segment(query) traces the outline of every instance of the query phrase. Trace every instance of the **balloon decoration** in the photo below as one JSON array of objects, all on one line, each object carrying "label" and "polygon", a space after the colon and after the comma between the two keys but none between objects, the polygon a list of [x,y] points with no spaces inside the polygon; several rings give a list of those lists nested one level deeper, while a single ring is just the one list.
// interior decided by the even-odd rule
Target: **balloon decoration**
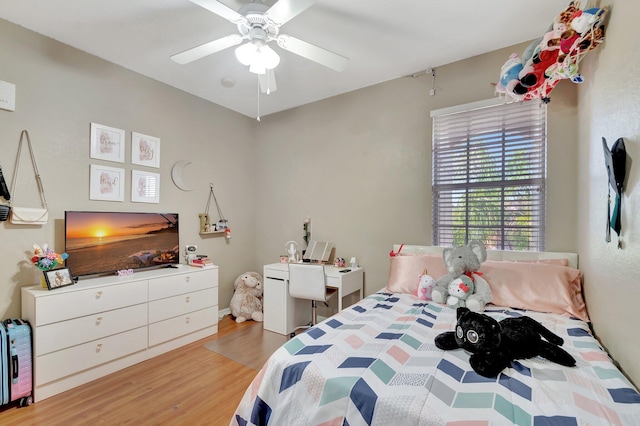
[{"label": "balloon decoration", "polygon": [[549,94],[561,80],[566,79],[579,84],[584,80],[578,71],[578,64],[588,52],[593,50],[604,41],[604,20],[608,9],[599,7],[589,8],[584,10],[580,9],[580,2],[576,0],[569,3],[568,7],[555,18],[545,34],[533,42],[526,48],[521,57],[514,52],[501,68],[500,79],[496,87],[497,92],[506,94],[516,100],[542,99],[545,103],[550,101]]}]

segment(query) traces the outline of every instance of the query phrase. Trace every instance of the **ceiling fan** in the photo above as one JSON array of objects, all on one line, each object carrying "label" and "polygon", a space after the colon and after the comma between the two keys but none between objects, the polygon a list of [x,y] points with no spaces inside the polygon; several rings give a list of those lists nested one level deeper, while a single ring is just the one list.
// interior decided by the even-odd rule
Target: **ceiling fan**
[{"label": "ceiling fan", "polygon": [[273,69],[280,63],[280,57],[268,44],[273,41],[281,48],[339,72],[344,70],[348,63],[348,58],[289,35],[280,33],[280,27],[311,6],[319,0],[280,0],[270,7],[258,1],[244,5],[237,11],[216,0],[189,0],[237,25],[239,34],[232,34],[173,55],[170,58],[178,64],[186,64],[241,43],[245,40],[248,41],[235,49],[236,56],[243,65],[249,66],[249,70],[259,76],[260,88],[263,93],[275,92],[276,87]]}]

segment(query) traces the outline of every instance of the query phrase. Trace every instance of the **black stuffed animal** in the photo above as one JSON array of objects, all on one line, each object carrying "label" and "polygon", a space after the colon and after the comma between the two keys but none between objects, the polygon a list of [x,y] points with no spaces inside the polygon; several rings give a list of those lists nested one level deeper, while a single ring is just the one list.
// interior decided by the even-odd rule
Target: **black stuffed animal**
[{"label": "black stuffed animal", "polygon": [[499,322],[487,315],[473,312],[464,307],[458,307],[457,312],[457,318],[456,331],[442,333],[435,338],[435,345],[442,350],[464,349],[472,353],[469,360],[474,371],[485,377],[494,378],[515,359],[524,359],[539,356],[565,366],[575,366],[575,359],[558,345],[563,345],[563,339],[546,328],[539,322],[529,317],[507,318]]}]

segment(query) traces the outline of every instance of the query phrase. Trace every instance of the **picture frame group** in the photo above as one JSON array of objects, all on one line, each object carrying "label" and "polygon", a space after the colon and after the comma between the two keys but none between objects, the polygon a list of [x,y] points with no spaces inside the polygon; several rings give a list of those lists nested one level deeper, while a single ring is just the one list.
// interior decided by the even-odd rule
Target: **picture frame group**
[{"label": "picture frame group", "polygon": [[[112,167],[96,164],[90,164],[90,184],[89,199],[94,200],[123,202],[125,197],[125,169],[120,167]],[[125,163],[125,154],[126,136],[124,130],[92,122],[90,140],[90,158],[119,163]],[[160,168],[160,138],[136,132],[131,132],[131,164],[153,168]],[[131,170],[131,201],[145,203],[159,203],[160,186],[160,174],[141,170]]]}]

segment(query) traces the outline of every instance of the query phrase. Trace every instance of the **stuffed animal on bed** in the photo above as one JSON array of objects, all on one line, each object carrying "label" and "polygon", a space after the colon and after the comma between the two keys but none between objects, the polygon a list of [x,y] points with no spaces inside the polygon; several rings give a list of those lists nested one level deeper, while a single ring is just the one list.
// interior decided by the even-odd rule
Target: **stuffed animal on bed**
[{"label": "stuffed animal on bed", "polygon": [[236,319],[236,323],[241,323],[251,319],[258,322],[263,322],[263,307],[262,303],[263,285],[262,276],[255,272],[247,272],[237,277],[234,283],[235,290],[230,303],[230,312]]},{"label": "stuffed animal on bed", "polygon": [[446,304],[451,307],[457,307],[461,305],[464,306],[462,303],[473,293],[474,289],[474,284],[473,280],[469,277],[465,275],[460,276],[449,283],[448,288],[448,292],[449,296],[447,297]]},{"label": "stuffed animal on bed", "polygon": [[472,353],[469,359],[471,366],[475,372],[482,376],[491,378],[495,377],[515,359],[525,359],[540,356],[549,360],[565,366],[576,366],[576,361],[572,356],[559,346],[563,344],[563,339],[544,327],[541,323],[527,316],[503,319],[499,322],[487,315],[469,311],[470,310],[461,306],[457,311],[457,322],[455,331],[440,333],[435,339],[436,346],[443,350],[451,350],[461,348]]},{"label": "stuffed animal on bed", "polygon": [[[437,280],[436,285],[432,291],[432,300],[437,303],[446,303],[451,307],[466,307],[475,312],[480,312],[484,310],[485,305],[491,301],[492,295],[489,285],[483,277],[477,272],[480,268],[482,262],[486,261],[487,255],[486,248],[482,242],[478,240],[472,240],[465,246],[443,249],[443,260],[449,273]],[[466,276],[472,280],[474,289],[465,293],[464,297],[455,296],[458,300],[454,303],[449,304],[448,299],[451,295],[449,291],[449,284],[462,276]]]},{"label": "stuffed animal on bed", "polygon": [[436,283],[435,279],[428,274],[426,268],[423,273],[419,277],[419,283],[418,288],[416,294],[419,299],[424,300],[431,300],[432,298],[431,293],[432,295],[432,290]]}]

